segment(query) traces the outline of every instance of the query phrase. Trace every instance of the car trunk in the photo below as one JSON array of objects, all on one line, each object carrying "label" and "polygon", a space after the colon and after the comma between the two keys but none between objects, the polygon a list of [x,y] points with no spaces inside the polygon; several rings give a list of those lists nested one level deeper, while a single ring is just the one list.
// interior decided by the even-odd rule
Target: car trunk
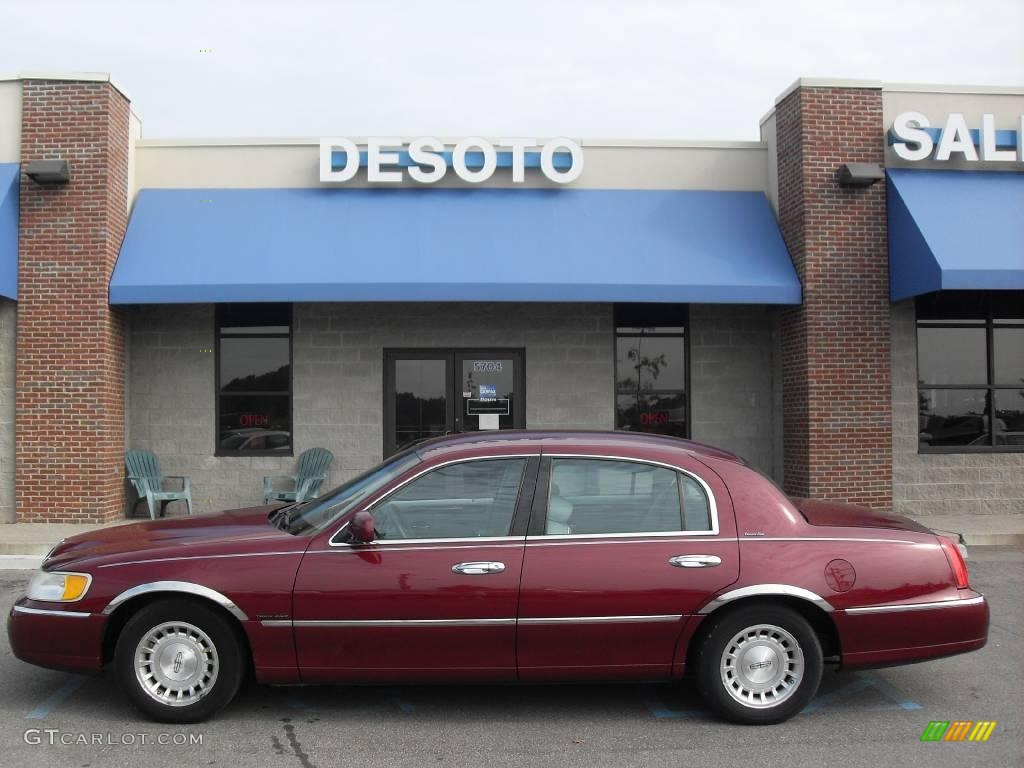
[{"label": "car trunk", "polygon": [[792,499],[794,504],[810,525],[829,527],[859,527],[911,531],[923,533],[932,533],[928,528],[904,516],[871,510],[865,507],[849,504],[802,499]]}]

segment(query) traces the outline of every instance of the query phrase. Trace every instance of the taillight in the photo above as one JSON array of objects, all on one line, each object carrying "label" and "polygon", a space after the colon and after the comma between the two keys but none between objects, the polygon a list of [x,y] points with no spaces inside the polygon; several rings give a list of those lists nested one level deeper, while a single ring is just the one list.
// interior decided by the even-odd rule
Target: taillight
[{"label": "taillight", "polygon": [[956,585],[958,589],[965,589],[969,587],[969,582],[968,569],[964,559],[956,543],[947,537],[939,536],[938,539],[947,559],[952,571]]}]

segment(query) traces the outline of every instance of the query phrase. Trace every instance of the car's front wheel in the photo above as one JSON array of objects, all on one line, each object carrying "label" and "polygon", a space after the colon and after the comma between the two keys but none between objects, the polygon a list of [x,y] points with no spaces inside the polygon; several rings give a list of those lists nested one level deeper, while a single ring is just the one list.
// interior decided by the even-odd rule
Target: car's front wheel
[{"label": "car's front wheel", "polygon": [[145,714],[158,721],[172,723],[193,723],[207,719],[229,703],[239,688],[244,673],[244,647],[229,620],[212,608],[185,599],[166,599],[143,608],[126,623],[117,641],[114,657],[115,670],[120,683],[132,703]]},{"label": "car's front wheel", "polygon": [[823,654],[818,637],[807,621],[796,612],[783,606],[748,606],[708,619],[710,623],[696,657],[698,686],[707,703],[724,718],[743,724],[769,724],[781,722],[801,711],[817,692],[823,669]]}]

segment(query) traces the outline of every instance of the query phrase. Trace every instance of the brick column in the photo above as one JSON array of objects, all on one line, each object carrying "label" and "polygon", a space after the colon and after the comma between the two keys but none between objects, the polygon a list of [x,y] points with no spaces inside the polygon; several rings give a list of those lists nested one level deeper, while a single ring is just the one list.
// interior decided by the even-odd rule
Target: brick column
[{"label": "brick column", "polygon": [[794,495],[848,501],[882,509],[892,508],[892,449],[890,361],[890,318],[884,182],[865,188],[842,188],[836,179],[839,166],[846,162],[884,163],[882,96],[880,88],[799,86],[776,107],[780,226],[804,289],[803,305],[785,310],[782,323],[784,474],[786,491]]},{"label": "brick column", "polygon": [[22,169],[32,160],[61,157],[70,163],[70,184],[42,188],[23,175],[20,184],[19,289],[16,365],[16,509],[18,522],[106,522],[124,515],[123,458],[125,427],[125,320],[108,305],[108,285],[127,223],[129,101],[107,81],[24,80],[21,157]]}]

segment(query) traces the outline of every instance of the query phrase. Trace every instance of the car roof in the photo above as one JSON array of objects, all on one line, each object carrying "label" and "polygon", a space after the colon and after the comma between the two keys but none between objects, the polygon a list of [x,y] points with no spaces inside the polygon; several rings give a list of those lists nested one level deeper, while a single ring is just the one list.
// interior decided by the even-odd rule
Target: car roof
[{"label": "car roof", "polygon": [[498,447],[514,443],[519,447],[530,447],[542,450],[556,444],[562,449],[585,447],[589,450],[607,447],[611,453],[616,449],[634,451],[647,449],[660,450],[677,450],[699,457],[706,457],[744,463],[736,454],[698,442],[663,435],[614,430],[500,430],[494,431],[464,433],[427,439],[411,446],[423,459],[447,452]]}]

